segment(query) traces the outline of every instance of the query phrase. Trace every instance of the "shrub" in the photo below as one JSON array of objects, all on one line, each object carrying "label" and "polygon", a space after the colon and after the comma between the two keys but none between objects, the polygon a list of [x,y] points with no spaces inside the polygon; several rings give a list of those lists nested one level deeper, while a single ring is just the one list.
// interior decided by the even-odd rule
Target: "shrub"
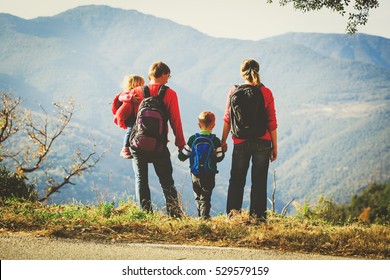
[{"label": "shrub", "polygon": [[325,199],[324,196],[320,196],[317,202],[318,202],[314,210],[314,212],[317,218],[322,219],[322,220],[331,224],[343,224],[345,221],[345,214],[344,207],[333,202],[333,200],[329,199]]},{"label": "shrub", "polygon": [[390,183],[389,182],[385,183],[372,183],[369,187],[365,189],[358,195],[353,196],[353,197],[348,208],[349,212],[352,217],[361,217],[362,220],[366,220],[366,222],[372,223],[385,224],[390,222]]},{"label": "shrub", "polygon": [[27,178],[23,175],[21,176],[15,173],[9,172],[4,166],[0,166],[0,198],[2,199],[13,198],[24,199],[32,201],[37,201],[37,194],[35,186],[26,182]]}]

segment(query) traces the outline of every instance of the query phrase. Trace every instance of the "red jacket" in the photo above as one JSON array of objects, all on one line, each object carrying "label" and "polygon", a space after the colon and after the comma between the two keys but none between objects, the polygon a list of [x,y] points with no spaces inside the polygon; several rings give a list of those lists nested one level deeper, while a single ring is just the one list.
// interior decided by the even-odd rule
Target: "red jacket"
[{"label": "red jacket", "polygon": [[[261,89],[262,94],[263,92],[265,106],[268,119],[268,125],[267,130],[264,136],[260,137],[262,139],[267,140],[271,140],[270,130],[271,131],[277,129],[277,123],[276,112],[274,102],[274,98],[272,93],[270,89],[264,86]],[[230,124],[230,95],[232,94],[236,87],[234,85],[229,91],[227,99],[225,112],[224,115],[224,121]],[[236,138],[232,135],[233,142],[234,144],[238,144],[243,142],[246,140]]]},{"label": "red jacket", "polygon": [[[177,95],[175,91],[170,88],[168,88],[164,97],[163,101],[166,106],[168,113],[169,118],[169,122],[175,136],[175,145],[181,150],[185,146],[186,142],[184,136],[181,119]],[[140,101],[141,102],[143,100],[142,87],[138,87],[133,89],[130,93],[123,93],[119,96],[119,100],[124,103],[117,112],[116,116],[118,120],[118,123],[122,124],[127,119],[133,114],[137,114]],[[161,86],[160,84],[148,84],[151,96],[157,96],[159,90]],[[132,101],[133,96],[139,97],[139,103],[134,103]]]},{"label": "red jacket", "polygon": [[130,92],[122,92],[118,94],[117,94],[112,104],[112,112],[114,115],[114,123],[124,129],[127,129],[126,121],[130,116],[134,114],[134,105],[132,102],[132,95],[130,95]]}]

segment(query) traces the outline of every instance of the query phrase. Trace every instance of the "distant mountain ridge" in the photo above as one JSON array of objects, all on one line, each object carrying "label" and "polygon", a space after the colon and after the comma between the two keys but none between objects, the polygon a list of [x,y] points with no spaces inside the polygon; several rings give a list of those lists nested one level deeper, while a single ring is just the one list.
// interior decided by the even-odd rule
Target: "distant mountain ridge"
[{"label": "distant mountain ridge", "polygon": [[323,34],[313,33],[289,33],[280,36],[276,36],[266,40],[273,43],[290,43],[305,46],[325,56],[341,60],[357,61],[374,65],[386,68],[390,68],[390,58],[389,53],[390,43],[389,39],[385,38],[367,35],[366,34],[344,35],[336,34],[325,36]]},{"label": "distant mountain ridge", "polygon": [[[390,81],[390,39],[361,34],[355,36],[291,33],[258,41],[212,38],[190,27],[134,11],[94,5],[78,7],[55,16],[25,20],[6,14],[0,14],[0,90],[11,91],[25,99],[24,105],[35,110],[37,102],[47,108],[51,101],[73,96],[78,107],[73,125],[77,133],[70,133],[73,142],[87,142],[95,138],[101,147],[111,144],[111,148],[94,172],[75,187],[69,187],[52,199],[58,202],[68,201],[72,197],[82,201],[95,201],[97,192],[115,200],[134,195],[134,177],[130,162],[118,157],[124,131],[113,125],[110,106],[113,96],[120,91],[120,82],[125,74],[137,73],[147,77],[147,69],[155,60],[163,60],[172,68],[172,78],[167,85],[178,92],[185,135],[189,136],[198,129],[196,119],[200,111],[207,109],[213,110],[217,117],[216,135],[221,135],[226,96],[231,85],[240,83],[239,66],[244,58],[253,57],[261,63],[261,79],[274,93],[279,125],[279,159],[270,167],[269,194],[273,183],[272,172],[276,169],[277,187],[277,203],[279,208],[292,198],[302,202],[306,199],[315,201],[319,195],[332,196],[337,202],[346,202],[363,187],[374,181],[388,181],[390,177],[389,119]],[[230,140],[227,157],[221,164],[213,199],[214,213],[224,212],[233,144]],[[183,194],[183,201],[190,209],[194,208],[188,165],[177,160],[176,148],[170,143],[176,183]],[[150,171],[154,202],[161,205],[159,184]],[[246,189],[250,189],[250,180]]]}]

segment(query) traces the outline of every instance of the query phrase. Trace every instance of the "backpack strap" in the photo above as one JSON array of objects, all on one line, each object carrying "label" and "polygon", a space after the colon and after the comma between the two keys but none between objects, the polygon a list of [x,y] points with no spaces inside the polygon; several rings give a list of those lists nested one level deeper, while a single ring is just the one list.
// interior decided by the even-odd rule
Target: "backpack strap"
[{"label": "backpack strap", "polygon": [[158,95],[161,99],[162,101],[164,97],[168,88],[167,86],[163,85],[162,85],[159,90]]},{"label": "backpack strap", "polygon": [[210,138],[212,146],[213,146],[213,149],[215,149],[215,145],[214,140],[215,134],[210,134],[208,137]]},{"label": "backpack strap", "polygon": [[200,133],[198,132],[195,134],[196,138],[197,138],[201,136],[206,138],[206,137],[211,139],[212,141],[215,136],[215,134],[211,134],[206,136],[200,135]]},{"label": "backpack strap", "polygon": [[[168,87],[164,85],[162,85],[159,90],[158,95],[161,99],[163,99],[165,95],[166,91],[169,87]],[[146,98],[151,96],[150,93],[150,91],[148,85],[144,85],[142,88],[143,97]]]},{"label": "backpack strap", "polygon": [[148,85],[144,85],[142,88],[143,97],[145,98],[150,97],[150,91]]}]

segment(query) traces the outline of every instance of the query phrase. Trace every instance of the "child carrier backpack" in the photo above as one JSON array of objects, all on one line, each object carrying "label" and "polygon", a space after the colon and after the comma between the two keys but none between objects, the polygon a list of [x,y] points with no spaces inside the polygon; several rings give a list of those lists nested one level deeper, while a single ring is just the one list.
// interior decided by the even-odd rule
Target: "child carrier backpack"
[{"label": "child carrier backpack", "polygon": [[213,142],[214,134],[210,134],[210,136],[202,136],[198,133],[196,133],[196,137],[192,145],[192,150],[190,156],[190,163],[191,173],[195,175],[199,175],[214,174],[218,173],[216,166],[215,155],[215,151]]},{"label": "child carrier backpack", "polygon": [[135,122],[130,135],[130,147],[136,151],[145,152],[161,152],[166,147],[167,141],[167,127],[168,115],[167,110],[163,101],[164,96],[168,87],[162,85],[160,88],[157,96],[150,96],[150,92],[147,85],[142,87],[144,99],[140,103]]},{"label": "child carrier backpack", "polygon": [[236,86],[236,88],[230,97],[230,108],[231,130],[234,137],[242,139],[248,139],[261,137],[265,134],[267,127],[267,120],[265,108],[264,98],[260,88],[258,86],[254,86],[247,84]]}]

